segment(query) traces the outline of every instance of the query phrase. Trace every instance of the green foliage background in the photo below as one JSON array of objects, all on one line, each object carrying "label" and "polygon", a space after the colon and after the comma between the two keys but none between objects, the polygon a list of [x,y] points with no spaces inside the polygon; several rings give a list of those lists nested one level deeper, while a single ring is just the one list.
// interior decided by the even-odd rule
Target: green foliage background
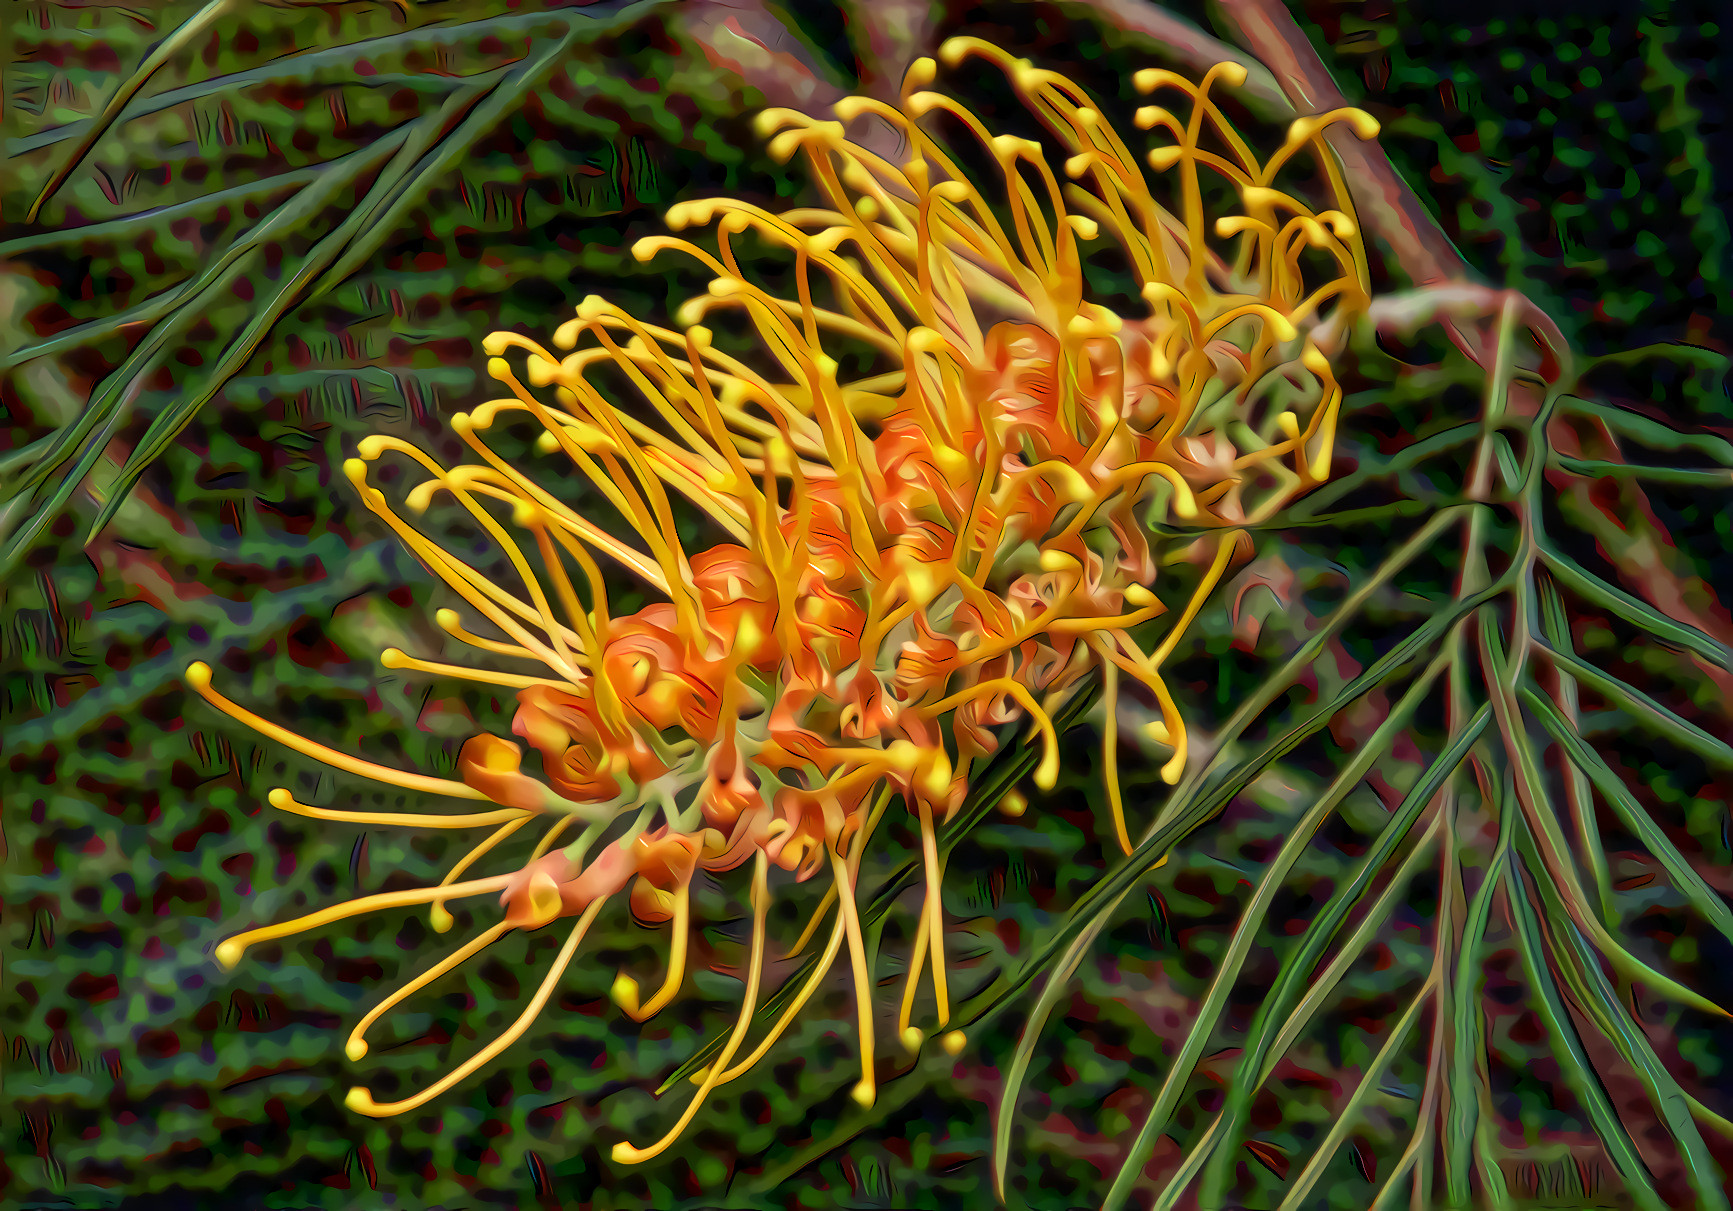
[{"label": "green foliage background", "polygon": [[[425,1084],[508,1022],[557,941],[519,936],[385,1021],[378,1050],[358,1067],[340,1055],[347,1025],[436,951],[419,914],[387,914],[259,951],[225,975],[209,954],[226,933],[367,891],[434,881],[456,854],[445,837],[322,825],[262,805],[275,784],[317,804],[396,807],[397,799],[308,763],[188,697],[180,673],[202,658],[236,700],[335,747],[424,772],[448,773],[464,736],[509,728],[511,701],[378,667],[382,647],[436,655],[442,589],[353,498],[339,467],[366,432],[394,432],[459,458],[442,418],[488,398],[479,338],[498,327],[545,334],[592,290],[659,318],[698,281],[628,254],[672,201],[723,192],[786,204],[804,182],[762,155],[749,128],[784,59],[808,63],[815,88],[874,88],[891,58],[854,4],[802,3],[751,10],[756,51],[738,51],[719,5],[659,3],[562,8],[446,2],[226,7],[160,69],[32,221],[30,205],[128,73],[196,9],[19,6],[4,73],[7,164],[0,182],[5,528],[19,545],[0,607],[0,797],[5,837],[0,1204],[311,1206],[922,1206],[983,1202],[1000,1076],[1021,1036],[1019,1008],[990,1018],[955,1062],[936,1050],[895,1069],[873,1111],[855,1109],[852,1003],[842,980],[757,1071],[713,1098],[695,1130],[657,1164],[628,1170],[605,1160],[614,1140],[657,1137],[683,1104],[662,1079],[731,1020],[739,982],[701,969],[676,1007],[639,1028],[606,1000],[616,970],[656,971],[655,934],[610,917],[531,1034],[486,1075],[403,1120],[358,1120],[340,1102],[358,1076],[380,1092]],[[1308,5],[1304,25],[1350,96],[1384,121],[1384,146],[1482,277],[1529,293],[1591,354],[1674,340],[1723,349],[1730,330],[1726,183],[1714,176],[1713,25],[1684,6],[1485,23],[1453,6]],[[1036,1048],[1016,1129],[1009,1191],[1032,1208],[1065,1208],[1099,1198],[1194,1015],[1260,866],[1390,708],[1380,690],[1264,774],[1144,883],[1101,936]],[[1016,821],[993,816],[955,849],[945,898],[964,995],[992,996],[1109,866],[1095,721],[1070,735],[1061,787]],[[1430,961],[1425,878],[1353,965],[1253,1113],[1233,1187],[1244,1206],[1276,1206],[1292,1166],[1318,1143]],[[1203,616],[1176,678],[1195,717],[1221,721],[1413,527],[1411,510],[1392,519],[1266,535],[1256,565]],[[1511,951],[1486,984],[1500,1155],[1515,1197],[1539,1205],[1623,1205],[1625,1197],[1551,1060]],[[1292,936],[1351,867],[1423,767],[1441,721],[1424,718],[1373,779],[1355,789],[1281,894],[1155,1163],[1166,1167],[1208,1119]],[[1603,559],[1677,567],[1709,615],[1733,545],[1723,493],[1661,485],[1639,525],[1603,479],[1553,502]],[[1077,76],[1118,112],[1134,104],[1126,77],[1159,49],[1117,26],[1113,5],[1006,3],[927,9],[934,35],[979,32]],[[1647,958],[1729,1005],[1729,949],[1617,834],[1606,846],[1625,920]],[[1668,758],[1652,768],[1610,710],[1582,731],[1638,771],[1705,880],[1730,894],[1727,774]],[[1344,431],[1344,463],[1371,469],[1439,420],[1473,380],[1415,381],[1394,357],[1365,354]],[[1330,698],[1445,598],[1458,570],[1441,543],[1370,604],[1364,625],[1332,643],[1292,708]],[[1408,1139],[1426,1056],[1416,1047],[1388,1069],[1314,1205],[1363,1208]],[[1601,389],[1669,416],[1725,432],[1730,408],[1716,373],[1651,361],[1606,366]],[[1705,1102],[1728,1115],[1727,1026],[1663,1006],[1655,1043]],[[30,456],[100,405],[108,434],[60,504],[31,515],[15,491]],[[700,962],[738,965],[746,941],[739,900],[719,886],[706,892]],[[1663,675],[1682,660],[1608,624],[1577,635],[1583,649]],[[1134,751],[1124,772],[1133,820],[1148,820],[1164,789]],[[879,976],[896,978],[913,919],[899,911],[883,927]],[[1412,503],[1448,495],[1449,470],[1401,477],[1394,494]],[[817,893],[785,888],[777,919],[791,938]],[[884,870],[916,852],[909,830],[891,828]],[[1684,1177],[1663,1166],[1664,1195],[1691,1199]],[[1708,681],[1687,713],[1721,710]]]}]

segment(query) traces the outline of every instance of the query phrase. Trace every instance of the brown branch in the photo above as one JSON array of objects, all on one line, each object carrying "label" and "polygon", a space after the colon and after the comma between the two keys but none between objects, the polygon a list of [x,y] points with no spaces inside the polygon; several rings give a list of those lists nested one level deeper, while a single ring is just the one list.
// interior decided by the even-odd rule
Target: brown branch
[{"label": "brown branch", "polygon": [[1079,0],[1071,7],[1092,10],[1104,27],[1103,33],[1127,36],[1142,50],[1198,77],[1219,62],[1239,63],[1248,73],[1245,84],[1236,89],[1221,88],[1238,99],[1256,116],[1267,121],[1288,122],[1296,116],[1296,108],[1274,76],[1262,63],[1149,0]]},{"label": "brown branch", "polygon": [[[794,109],[811,115],[829,114],[835,104],[849,93],[812,61],[802,44],[760,0],[693,0],[678,10],[679,35],[695,44],[712,65],[731,74],[760,95],[769,106]],[[872,151],[896,163],[902,160],[902,139],[887,123],[868,117],[852,136]],[[892,87],[901,80],[900,70]]]},{"label": "brown branch", "polygon": [[[1340,124],[1324,134],[1354,187],[1361,218],[1372,235],[1384,244],[1390,261],[1421,287],[1470,277],[1468,266],[1421,200],[1395,170],[1382,148],[1376,142],[1363,142]],[[1280,0],[1219,0],[1219,10],[1236,40],[1265,64],[1296,111],[1302,115],[1320,114],[1348,104],[1314,47]]]},{"label": "brown branch", "polygon": [[855,50],[862,91],[883,100],[895,100],[908,67],[915,59],[935,52],[937,28],[932,0],[843,0],[850,41]]}]

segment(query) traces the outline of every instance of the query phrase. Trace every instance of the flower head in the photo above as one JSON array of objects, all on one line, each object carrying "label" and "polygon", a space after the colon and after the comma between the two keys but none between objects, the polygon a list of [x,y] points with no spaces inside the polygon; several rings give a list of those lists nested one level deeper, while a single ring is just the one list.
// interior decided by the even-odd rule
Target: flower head
[{"label": "flower head", "polygon": [[[346,470],[365,501],[467,605],[473,619],[444,609],[439,626],[480,655],[473,665],[438,664],[390,650],[384,663],[516,690],[514,731],[539,757],[540,776],[525,772],[522,745],[482,735],[464,745],[456,781],[386,771],[291,735],[221,697],[198,665],[188,679],[219,707],[328,764],[411,789],[499,805],[464,817],[404,816],[411,825],[495,828],[436,888],[371,897],[228,940],[218,956],[232,963],[245,945],[378,907],[427,902],[447,929],[446,899],[498,893],[501,920],[369,1014],[350,1039],[354,1057],[381,1013],[506,932],[576,918],[569,940],[518,1024],[429,1090],[385,1106],[358,1089],[349,1104],[374,1115],[420,1106],[506,1047],[539,1011],[597,912],[623,892],[635,916],[673,929],[667,978],[649,1000],[623,975],[614,998],[640,1019],[668,1004],[683,980],[692,879],[752,863],[753,939],[743,1014],[675,1130],[645,1150],[621,1144],[615,1156],[640,1161],[664,1150],[713,1088],[743,1073],[788,1027],[847,943],[863,1053],[858,1099],[874,1098],[872,986],[855,892],[863,852],[892,796],[920,825],[928,888],[899,1012],[898,1037],[918,1048],[912,1005],[928,964],[938,1027],[949,1017],[936,824],[957,808],[1004,727],[1027,725],[1042,748],[1035,783],[1050,788],[1059,772],[1054,707],[1095,676],[1107,688],[1106,764],[1116,836],[1131,851],[1113,770],[1118,681],[1129,675],[1155,698],[1173,783],[1187,764],[1186,728],[1160,669],[1238,549],[1243,530],[1327,475],[1340,391],[1313,333],[1323,315],[1364,305],[1367,285],[1355,221],[1326,152],[1337,207],[1316,212],[1275,185],[1284,165],[1336,120],[1370,136],[1371,119],[1350,109],[1297,123],[1276,155],[1260,163],[1208,95],[1239,69],[1219,66],[1196,85],[1164,71],[1138,73],[1137,86],[1189,100],[1184,116],[1152,104],[1137,121],[1174,139],[1147,155],[1166,192],[1077,86],[973,39],[953,39],[941,59],[987,58],[1002,69],[1058,149],[1000,134],[932,84],[938,64],[917,61],[895,106],[859,97],[838,105],[835,122],[775,109],[760,120],[774,155],[804,155],[823,204],[776,214],[736,198],[682,203],[668,213],[670,228],[708,227],[709,242],[653,236],[633,250],[643,260],[671,250],[699,259],[713,280],[663,328],[592,295],[546,345],[510,332],[488,338],[489,371],[510,393],[452,422],[479,461],[451,469],[398,438],[368,437]],[[802,879],[828,872],[836,916],[818,967],[757,1046],[739,1062],[762,972],[771,864]],[[489,443],[494,428],[538,425],[537,451],[562,460],[619,520],[607,525],[572,507]],[[500,549],[515,582],[488,576],[409,521],[447,494]],[[1208,570],[1188,594],[1175,594],[1147,534],[1150,519],[1190,527]],[[490,879],[458,878],[533,819],[547,826],[526,865]],[[778,293],[749,274],[736,249],[746,235],[793,258],[792,286]],[[895,165],[848,138],[848,124],[870,115],[897,128],[909,157]],[[1091,294],[1089,260],[1111,245],[1133,278],[1113,309]],[[369,463],[401,456],[425,474],[397,505],[367,479]],[[607,565],[658,599],[623,617],[609,610]],[[1206,221],[1204,178],[1226,187],[1238,210]],[[975,180],[941,130],[956,129],[991,177]],[[380,818],[304,807],[278,791],[277,806],[334,819]],[[1153,648],[1136,633],[1178,609]]]}]

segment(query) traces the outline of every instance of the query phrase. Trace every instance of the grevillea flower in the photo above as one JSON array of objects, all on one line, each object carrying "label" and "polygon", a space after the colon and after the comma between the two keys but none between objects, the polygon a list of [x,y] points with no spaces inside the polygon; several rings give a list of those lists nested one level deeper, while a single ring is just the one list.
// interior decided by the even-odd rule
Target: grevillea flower
[{"label": "grevillea flower", "polygon": [[[298,738],[222,697],[199,664],[188,680],[215,705],[309,756],[404,789],[495,805],[468,815],[345,813],[302,805],[280,789],[271,803],[315,818],[493,830],[436,887],[364,898],[224,941],[217,956],[231,966],[248,945],[377,908],[426,903],[443,932],[451,898],[497,893],[501,919],[376,1007],[350,1035],[352,1059],[380,1015],[510,930],[576,921],[525,1013],[501,1037],[428,1089],[384,1106],[356,1088],[348,1104],[366,1114],[391,1114],[421,1105],[496,1056],[533,1021],[603,905],[623,893],[638,920],[672,925],[668,975],[649,1000],[622,974],[614,999],[645,1019],[677,996],[684,974],[692,878],[751,863],[754,928],[742,1015],[675,1128],[651,1147],[617,1146],[617,1159],[642,1161],[667,1147],[715,1087],[744,1073],[787,1030],[847,944],[859,1013],[862,1104],[874,1099],[874,1005],[855,887],[863,851],[893,797],[917,818],[928,885],[898,1013],[898,1036],[918,1050],[913,1004],[928,966],[938,1027],[950,1019],[936,826],[958,807],[1007,726],[1027,725],[1042,747],[1034,782],[1050,788],[1059,770],[1053,710],[1093,677],[1106,687],[1105,767],[1116,838],[1131,852],[1115,774],[1119,683],[1129,676],[1158,704],[1151,735],[1173,749],[1162,776],[1176,782],[1187,763],[1186,727],[1160,670],[1253,525],[1328,474],[1340,391],[1312,331],[1366,303],[1365,253],[1320,129],[1341,120],[1369,138],[1372,120],[1350,109],[1295,123],[1284,146],[1261,164],[1208,95],[1240,69],[1218,66],[1197,86],[1161,70],[1138,73],[1137,87],[1190,99],[1185,118],[1151,105],[1137,119],[1174,137],[1140,162],[1075,84],[972,39],[954,39],[940,57],[997,63],[1064,155],[1056,173],[1042,144],[998,134],[932,84],[938,65],[917,61],[896,105],[856,97],[827,122],[782,109],[762,115],[773,155],[804,154],[824,205],[774,213],[732,198],[683,203],[668,212],[669,227],[710,226],[713,243],[654,236],[634,248],[640,260],[673,250],[700,260],[713,280],[664,328],[591,296],[546,345],[508,332],[488,338],[489,370],[511,393],[452,421],[478,461],[449,469],[406,441],[372,435],[345,469],[366,502],[467,605],[481,625],[441,609],[438,625],[481,655],[475,665],[440,664],[388,649],[383,664],[515,689],[514,734],[536,752],[540,774],[526,772],[523,744],[487,734],[464,744],[457,781],[390,771]],[[802,880],[825,870],[833,883],[799,950],[834,904],[837,913],[817,966],[769,1030],[742,1059],[764,962],[772,864]],[[601,525],[495,449],[486,434],[523,421],[539,427],[536,449],[576,473],[622,524]],[[518,583],[499,583],[409,523],[446,492],[504,554]],[[1191,528],[1204,576],[1179,595],[1147,537],[1150,521]],[[1284,165],[1311,146],[1337,204],[1319,212],[1275,186]],[[793,256],[792,285],[777,293],[746,271],[735,245],[746,236]],[[462,878],[532,821],[546,826],[528,861],[507,875]],[[896,129],[909,158],[895,165],[848,138],[848,125],[870,115]],[[367,479],[369,464],[390,454],[425,474],[396,506]],[[659,599],[627,616],[612,615],[605,583],[623,573]],[[1091,296],[1092,259],[1130,266],[1116,309]],[[1178,608],[1154,644],[1136,633]],[[983,182],[959,166],[962,159],[991,166]],[[1205,221],[1223,198],[1237,211]]]}]

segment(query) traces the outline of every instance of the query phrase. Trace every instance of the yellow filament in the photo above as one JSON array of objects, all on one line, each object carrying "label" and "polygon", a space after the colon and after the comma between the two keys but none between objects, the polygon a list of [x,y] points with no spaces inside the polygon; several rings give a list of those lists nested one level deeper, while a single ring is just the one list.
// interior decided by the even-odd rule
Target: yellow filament
[{"label": "yellow filament", "polygon": [[929,935],[931,922],[929,913],[923,911],[919,916],[916,934],[910,953],[910,958],[898,1014],[897,1027],[898,1038],[910,1052],[918,1052],[923,1033],[911,1026],[912,1009],[919,981],[930,948]]},{"label": "yellow filament", "polygon": [[1118,646],[1105,648],[1104,653],[1112,662],[1141,681],[1156,695],[1163,715],[1162,725],[1167,734],[1166,739],[1174,747],[1174,754],[1161,770],[1162,779],[1170,785],[1176,783],[1184,769],[1187,752],[1187,733],[1176,703],[1159,674],[1151,668],[1141,651],[1128,635],[1120,631],[1113,634]]},{"label": "yellow filament", "polygon": [[[775,1025],[748,1056],[723,1072],[716,1080],[717,1085],[732,1081],[753,1067],[781,1037],[826,977],[840,951],[846,930],[844,918],[839,914],[826,945],[815,968],[797,995],[784,1010]],[[715,1064],[693,1075],[693,1083],[702,1083],[707,1073],[714,1070]]]},{"label": "yellow filament", "polygon": [[640,1163],[653,1158],[669,1147],[695,1117],[711,1090],[721,1083],[720,1078],[747,1033],[760,985],[765,947],[766,921],[770,898],[767,877],[768,860],[761,849],[756,858],[752,891],[754,914],[753,932],[745,994],[740,1014],[728,1041],[708,1076],[673,1127],[656,1143],[642,1150],[623,1140],[615,1145],[611,1155],[616,1163]]},{"label": "yellow filament", "polygon": [[839,901],[849,947],[854,981],[861,1055],[862,1076],[850,1095],[863,1107],[870,1107],[876,1098],[876,1081],[874,1073],[875,1051],[872,986],[866,963],[865,950],[850,871],[842,858],[832,851],[833,874],[839,889]]},{"label": "yellow filament", "polygon": [[349,773],[405,789],[471,800],[488,800],[486,794],[461,782],[394,770],[342,753],[302,737],[243,708],[211,688],[211,668],[205,662],[194,662],[188,666],[185,676],[188,684],[216,708],[261,733],[304,755]]},{"label": "yellow filament", "polygon": [[542,1010],[575,953],[588,927],[609,897],[603,896],[594,901],[581,916],[529,1004],[509,1028],[496,1039],[431,1086],[408,1098],[385,1104],[375,1102],[369,1090],[360,1086],[353,1087],[345,1099],[345,1106],[354,1112],[373,1117],[387,1117],[413,1110],[444,1093],[503,1052],[525,1032]]},{"label": "yellow filament", "polygon": [[576,668],[561,669],[563,657],[536,639],[505,612],[510,611],[522,618],[540,623],[542,619],[533,608],[497,586],[468,565],[457,559],[409,525],[388,506],[382,492],[366,485],[366,463],[357,458],[345,463],[345,472],[361,494],[364,504],[391,527],[401,540],[438,575],[482,614],[542,660],[548,667],[577,677]]},{"label": "yellow filament", "polygon": [[837,889],[834,883],[827,889],[820,903],[793,947],[784,955],[784,959],[793,959],[799,955],[814,935],[837,898]]},{"label": "yellow filament", "polygon": [[[555,497],[520,473],[483,442],[476,439],[470,442],[506,482],[505,493],[520,494],[538,505],[563,528],[578,536],[591,546],[605,553],[639,577],[663,592],[667,592],[667,583],[657,565],[589,520],[578,515]],[[482,413],[504,405],[531,412],[554,437],[556,447],[565,428],[549,410],[528,407],[520,399],[495,401],[476,410],[475,428],[482,428]],[[481,468],[473,468],[470,473],[480,482]]]},{"label": "yellow filament", "polygon": [[577,691],[580,687],[576,682],[564,679],[541,678],[426,660],[412,656],[396,648],[387,648],[381,654],[380,662],[386,669],[407,669],[479,683],[515,688],[542,685],[569,691]]},{"label": "yellow filament", "polygon": [[565,816],[555,822],[533,850],[530,858],[531,862],[545,855],[555,842],[576,817]]},{"label": "yellow filament", "polygon": [[1180,617],[1150,658],[1151,670],[1159,669],[1186,631],[1219,581],[1232,556],[1241,532],[1234,529],[1222,535],[1211,565]]},{"label": "yellow filament", "polygon": [[360,1061],[370,1050],[364,1036],[373,1024],[386,1013],[415,993],[449,971],[453,970],[484,949],[514,927],[502,922],[488,928],[454,952],[391,993],[364,1016],[351,1032],[345,1044],[345,1053],[350,1062]]},{"label": "yellow filament", "polygon": [[323,808],[299,803],[286,788],[274,788],[267,797],[269,803],[277,809],[314,819],[382,826],[458,829],[494,826],[510,822],[523,823],[533,814],[519,808],[503,808],[489,812],[445,815],[429,813],[362,812]]},{"label": "yellow filament", "polygon": [[938,855],[930,805],[923,799],[919,804],[924,864],[926,869],[925,916],[928,922],[927,932],[933,967],[933,976],[938,1025],[942,1028],[949,1020],[949,1006],[947,973],[944,952],[944,929],[940,890],[943,878],[943,869]]},{"label": "yellow filament", "polygon": [[[530,595],[538,623],[547,635],[556,657],[550,666],[572,678],[577,678],[576,665],[567,643],[568,631],[556,619],[542,586],[518,545],[496,519],[478,502],[461,477],[456,477],[439,463],[410,443],[376,434],[362,440],[360,451],[363,457],[377,457],[388,449],[403,453],[426,469],[438,484],[445,487],[482,526],[505,554]],[[468,417],[461,414],[452,419],[452,428],[462,436],[472,427]]]},{"label": "yellow filament", "polygon": [[244,932],[225,940],[216,948],[216,958],[224,968],[233,968],[247,948],[259,943],[293,935],[336,921],[378,910],[428,903],[437,899],[459,898],[503,890],[516,876],[509,874],[459,884],[375,894],[329,907],[289,921]]},{"label": "yellow filament", "polygon": [[[473,848],[450,869],[441,881],[442,886],[456,882],[460,875],[478,860],[504,840],[520,830],[535,817],[526,812],[521,818],[507,822]],[[453,924],[453,918],[442,902],[435,901],[430,910],[430,920],[435,931],[441,933],[447,932]]]},{"label": "yellow filament", "polygon": [[[1117,840],[1123,852],[1129,855],[1132,849],[1124,817],[1121,791],[1117,767],[1117,741],[1119,678],[1119,667],[1110,659],[1103,658],[1103,674],[1105,717],[1103,724],[1103,772]],[[1092,634],[1085,638],[1090,647],[1100,653],[1102,649]]]},{"label": "yellow filament", "polygon": [[[755,1065],[783,1034],[823,981],[839,953],[846,930],[845,918],[839,913],[828,942],[815,969],[792,1002],[786,1007],[775,1025],[747,1058],[722,1072],[717,1081],[719,1085],[731,1081]],[[880,793],[864,824],[855,835],[855,843],[849,848],[846,860],[851,876],[857,874],[864,850],[891,800],[891,791],[887,786]],[[794,949],[785,958],[792,958],[803,947],[828,907],[838,896],[838,885],[833,881],[819,909]],[[692,1075],[692,1083],[702,1083],[707,1073],[715,1069],[715,1064]]]},{"label": "yellow filament", "polygon": [[1026,686],[1011,677],[997,677],[967,688],[922,709],[930,717],[935,717],[975,699],[1002,693],[1012,696],[1029,712],[1042,734],[1044,747],[1043,756],[1034,773],[1035,784],[1045,791],[1056,785],[1058,770],[1058,755],[1057,736],[1050,718]]},{"label": "yellow filament", "polygon": [[668,1004],[678,992],[685,970],[690,911],[690,884],[684,882],[677,888],[672,925],[672,940],[667,974],[659,991],[646,1003],[639,1005],[639,987],[636,981],[623,973],[617,979],[612,990],[614,999],[628,1015],[641,1022],[653,1016]]},{"label": "yellow filament", "polygon": [[530,659],[539,659],[536,653],[521,645],[495,640],[480,636],[464,628],[456,611],[446,608],[436,610],[436,624],[448,634],[470,646],[515,658]]}]

